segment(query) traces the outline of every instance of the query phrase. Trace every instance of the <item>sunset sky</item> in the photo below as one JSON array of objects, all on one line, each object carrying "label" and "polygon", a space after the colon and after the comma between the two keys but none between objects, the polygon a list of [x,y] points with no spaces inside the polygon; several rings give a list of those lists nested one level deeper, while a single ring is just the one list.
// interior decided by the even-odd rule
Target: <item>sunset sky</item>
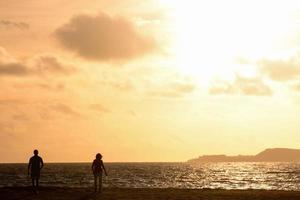
[{"label": "sunset sky", "polygon": [[46,162],[91,161],[97,152],[102,152],[104,161],[182,161],[205,154],[255,154],[267,148],[277,147],[300,148],[300,1],[296,0],[225,0],[67,0],[0,0],[0,162],[26,162],[36,147]]}]

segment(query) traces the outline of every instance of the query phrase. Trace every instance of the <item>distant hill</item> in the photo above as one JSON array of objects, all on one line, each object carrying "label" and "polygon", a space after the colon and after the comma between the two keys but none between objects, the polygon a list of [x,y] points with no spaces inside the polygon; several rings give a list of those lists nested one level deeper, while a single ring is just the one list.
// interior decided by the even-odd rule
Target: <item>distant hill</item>
[{"label": "distant hill", "polygon": [[261,152],[256,155],[240,155],[236,156],[216,155],[207,155],[201,156],[197,158],[186,161],[190,163],[207,162],[300,162],[300,149],[277,148],[272,148],[274,149],[267,149]]}]

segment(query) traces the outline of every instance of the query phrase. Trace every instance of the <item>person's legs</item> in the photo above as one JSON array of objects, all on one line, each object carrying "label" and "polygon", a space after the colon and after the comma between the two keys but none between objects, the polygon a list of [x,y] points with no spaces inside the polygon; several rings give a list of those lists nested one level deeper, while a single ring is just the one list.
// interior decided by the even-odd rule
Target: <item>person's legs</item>
[{"label": "person's legs", "polygon": [[34,189],[36,185],[37,174],[35,170],[32,170],[31,173],[32,185]]},{"label": "person's legs", "polygon": [[35,185],[34,178],[32,178],[32,186],[34,190]]},{"label": "person's legs", "polygon": [[32,189],[35,194],[37,194],[37,183],[38,185],[36,177],[32,177]]},{"label": "person's legs", "polygon": [[97,191],[97,185],[98,177],[95,173],[94,176],[94,187],[96,193]]},{"label": "person's legs", "polygon": [[100,173],[99,176],[99,191],[101,194],[102,190],[102,173]]},{"label": "person's legs", "polygon": [[40,193],[38,191],[39,182],[39,178],[37,176],[35,179],[35,185],[34,190],[35,194],[36,194]]}]

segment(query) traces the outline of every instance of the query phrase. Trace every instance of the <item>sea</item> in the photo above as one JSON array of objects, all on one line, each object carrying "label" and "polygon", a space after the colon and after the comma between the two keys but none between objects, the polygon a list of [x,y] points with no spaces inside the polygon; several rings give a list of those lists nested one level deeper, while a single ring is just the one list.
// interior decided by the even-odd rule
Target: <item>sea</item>
[{"label": "sea", "polygon": [[[255,189],[278,190],[291,190],[300,191],[300,163],[203,163],[199,164],[179,163],[105,163],[109,175],[103,178],[103,187],[136,188],[181,188],[200,189],[204,188],[217,189]],[[41,174],[40,185],[44,186],[67,187],[93,187],[93,176],[91,170],[91,163],[46,163]],[[31,184],[30,179],[27,175],[27,164],[0,164],[0,187],[27,186]]]}]

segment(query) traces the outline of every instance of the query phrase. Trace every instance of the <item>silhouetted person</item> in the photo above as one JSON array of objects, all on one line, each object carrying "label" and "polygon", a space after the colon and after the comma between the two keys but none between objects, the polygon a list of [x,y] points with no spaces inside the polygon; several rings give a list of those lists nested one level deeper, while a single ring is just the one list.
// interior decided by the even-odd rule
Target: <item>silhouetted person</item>
[{"label": "silhouetted person", "polygon": [[32,181],[32,186],[35,193],[37,193],[38,186],[39,184],[40,172],[43,167],[44,164],[42,159],[39,155],[38,157],[38,150],[34,150],[34,156],[31,157],[29,161],[28,168],[28,176],[30,173]]},{"label": "silhouetted person", "polygon": [[94,180],[95,192],[97,192],[98,187],[97,189],[98,182],[99,180],[99,192],[102,192],[102,179],[103,169],[105,174],[107,177],[107,173],[102,160],[102,155],[99,153],[96,154],[96,159],[94,160],[92,165],[92,169],[94,176]]}]

